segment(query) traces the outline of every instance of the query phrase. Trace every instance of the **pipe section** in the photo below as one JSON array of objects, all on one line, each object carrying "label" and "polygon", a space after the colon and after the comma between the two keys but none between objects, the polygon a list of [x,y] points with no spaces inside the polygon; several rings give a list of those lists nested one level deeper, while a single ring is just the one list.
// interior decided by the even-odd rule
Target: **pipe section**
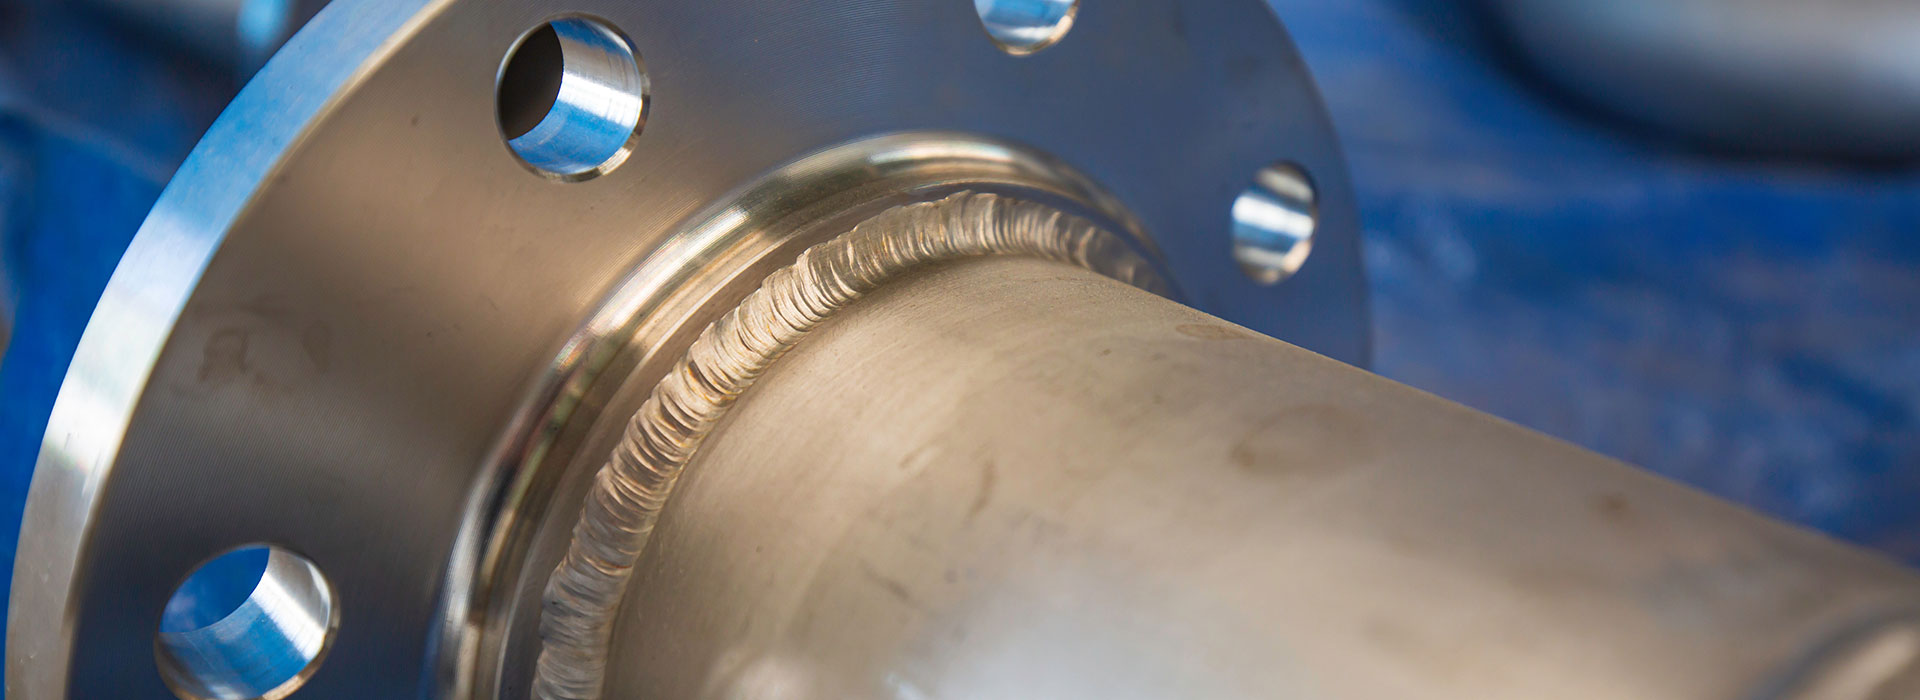
[{"label": "pipe section", "polygon": [[1919,649],[1920,580],[1901,567],[1622,464],[1252,332],[1079,268],[1052,262],[999,258],[962,262],[882,287],[825,324],[762,375],[690,461],[639,563],[613,638],[608,697],[894,698],[1418,698],[1451,699],[1838,698],[1864,700],[1910,696]]}]

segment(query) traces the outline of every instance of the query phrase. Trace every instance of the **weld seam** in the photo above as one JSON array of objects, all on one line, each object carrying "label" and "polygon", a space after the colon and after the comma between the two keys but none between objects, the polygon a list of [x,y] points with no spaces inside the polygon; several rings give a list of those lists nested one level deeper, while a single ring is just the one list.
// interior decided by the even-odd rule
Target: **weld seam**
[{"label": "weld seam", "polygon": [[735,308],[708,326],[655,388],[627,425],[622,439],[596,475],[564,558],[548,579],[540,627],[542,642],[532,694],[540,700],[601,700],[613,628],[622,599],[671,491],[696,451],[745,390],[807,334],[836,313],[904,273],[933,264],[981,256],[1022,256],[1073,264],[1155,292],[1163,285],[1150,264],[1124,239],[1088,221],[1039,204],[987,193],[962,192],[940,200],[896,207],[859,224],[851,232],[809,248],[791,265],[773,273]]}]

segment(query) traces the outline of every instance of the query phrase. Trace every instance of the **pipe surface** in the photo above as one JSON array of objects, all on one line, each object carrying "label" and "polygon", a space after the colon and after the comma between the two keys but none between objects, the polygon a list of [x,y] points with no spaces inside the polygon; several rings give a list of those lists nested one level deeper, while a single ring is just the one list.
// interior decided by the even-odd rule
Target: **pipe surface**
[{"label": "pipe surface", "polygon": [[695,455],[660,519],[615,632],[608,697],[901,698],[1849,698],[1907,697],[1920,648],[1916,576],[1895,564],[1610,460],[1068,266],[1017,258],[963,262],[888,285],[824,325],[768,371]]}]

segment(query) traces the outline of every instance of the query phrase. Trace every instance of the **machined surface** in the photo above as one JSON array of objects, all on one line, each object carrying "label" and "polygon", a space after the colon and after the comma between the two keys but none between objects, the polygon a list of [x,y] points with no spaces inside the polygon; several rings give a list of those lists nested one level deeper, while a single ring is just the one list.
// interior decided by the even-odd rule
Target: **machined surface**
[{"label": "machined surface", "polygon": [[823,326],[761,377],[687,467],[643,559],[616,638],[608,697],[959,698],[963,697],[1588,699],[1689,698],[1896,698],[1913,689],[1920,580],[1901,567],[1578,449],[1068,266],[1020,259],[972,260],[887,286]]},{"label": "machined surface", "polygon": [[[1155,239],[1188,242],[1163,248],[1170,272],[1195,304],[1347,360],[1364,360],[1367,336],[1351,201],[1330,129],[1283,33],[1261,2],[1123,2],[1085,8],[1061,42],[1029,57],[1011,57],[984,35],[971,3],[936,0],[823,3],[594,0],[578,3],[340,2],[328,7],[247,87],[170,185],[110,283],[52,414],[23,529],[9,628],[8,692],[25,697],[166,697],[153,657],[153,625],[172,585],[206,557],[244,543],[272,542],[311,559],[335,586],[340,627],[326,660],[301,692],[328,697],[459,696],[471,687],[467,630],[494,622],[467,603],[496,596],[483,549],[462,535],[494,515],[499,446],[554,427],[519,422],[542,411],[544,378],[576,348],[567,344],[625,274],[746,183],[812,152],[883,133],[935,129],[969,132],[1038,148],[1097,181]],[[626,163],[593,181],[560,184],[526,171],[500,140],[492,85],[505,52],[522,33],[560,12],[589,13],[620,29],[644,52],[655,103]],[[1323,214],[1312,263],[1285,285],[1263,289],[1236,271],[1227,242],[1231,202],[1253,172],[1282,159],[1315,174]]]}]

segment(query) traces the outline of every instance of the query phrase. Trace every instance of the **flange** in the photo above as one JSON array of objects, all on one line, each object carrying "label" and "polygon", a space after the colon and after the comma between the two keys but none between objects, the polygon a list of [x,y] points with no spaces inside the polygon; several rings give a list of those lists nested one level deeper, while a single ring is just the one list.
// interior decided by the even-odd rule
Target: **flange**
[{"label": "flange", "polygon": [[[573,480],[619,416],[619,388],[685,346],[687,326],[738,300],[762,272],[851,216],[960,189],[1012,189],[1150,238],[1167,275],[1195,306],[1342,360],[1364,361],[1368,336],[1353,202],[1330,125],[1287,36],[1259,0],[1066,3],[1042,32],[968,0],[518,2],[337,0],[252,81],[183,166],[128,250],[88,328],[51,416],[23,527],[8,633],[8,691],[16,697],[166,697],[158,620],[177,584],[208,558],[247,544],[269,544],[307,564],[323,584],[330,630],[284,681],[173,686],[187,697],[269,697],[301,687],[317,697],[519,697],[535,586],[516,573],[542,557],[549,513],[572,514]],[[557,99],[521,132],[510,90],[520,55],[554,45]],[[1309,221],[1312,256],[1259,254],[1263,239]],[[1243,275],[1240,266],[1293,266],[1282,275]],[[1255,250],[1235,256],[1235,229]]]}]

